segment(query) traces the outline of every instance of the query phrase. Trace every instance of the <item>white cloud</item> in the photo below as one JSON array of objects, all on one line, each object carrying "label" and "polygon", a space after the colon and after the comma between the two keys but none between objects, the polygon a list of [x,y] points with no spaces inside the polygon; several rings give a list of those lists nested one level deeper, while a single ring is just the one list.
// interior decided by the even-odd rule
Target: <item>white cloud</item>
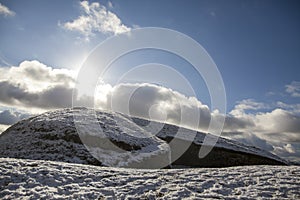
[{"label": "white cloud", "polygon": [[234,109],[229,113],[234,116],[239,116],[245,113],[246,110],[258,110],[268,108],[266,107],[268,106],[263,103],[254,101],[253,99],[247,99],[237,102],[237,104],[234,108]]},{"label": "white cloud", "polygon": [[300,82],[296,81],[293,81],[292,83],[285,86],[286,88],[286,92],[288,93],[293,97],[300,97]]},{"label": "white cloud", "polygon": [[[277,103],[276,106],[271,109],[271,106],[252,100],[244,100],[239,102],[226,118],[228,123],[227,125],[225,122],[225,132],[234,131],[245,132],[249,131],[255,134],[261,138],[264,138],[268,140],[283,140],[288,142],[291,141],[300,140],[300,118],[298,110],[299,104],[291,105],[280,102]],[[271,110],[266,112],[261,112],[247,113],[246,110],[258,110],[265,109],[267,108]],[[228,121],[228,120],[233,118],[235,120]]]},{"label": "white cloud", "polygon": [[[107,33],[118,34],[130,31],[130,28],[123,24],[120,18],[114,13],[110,11],[104,6],[97,2],[90,3],[87,1],[81,1],[80,5],[84,13],[77,18],[72,21],[64,23],[63,26],[65,28],[72,31],[77,31],[82,34],[88,39],[92,34],[99,32],[107,34]],[[111,5],[113,4],[108,4]]]},{"label": "white cloud", "polygon": [[8,106],[20,108],[29,111],[37,110],[33,112],[51,109],[53,108],[70,107],[73,88],[75,81],[74,77],[77,74],[73,71],[65,69],[55,69],[37,61],[23,61],[19,66],[15,67],[15,66],[3,68],[0,68],[0,106]]},{"label": "white cloud", "polygon": [[[142,84],[120,84],[113,87],[107,84],[98,85],[96,96],[98,100],[95,107],[117,111],[123,113],[146,118],[150,118],[161,121],[161,120],[176,124],[180,124],[187,127],[196,128],[206,131],[208,127],[211,118],[211,114],[208,106],[204,105],[194,97],[188,97],[180,93],[164,87],[156,85],[144,83]],[[197,114],[200,114],[200,120],[199,124],[192,119],[197,119]],[[188,121],[183,121],[182,116],[187,116]]]},{"label": "white cloud", "polygon": [[283,102],[279,101],[275,104],[278,106],[278,107],[289,111],[292,113],[296,114],[294,115],[299,115],[300,113],[300,104],[287,104]]},{"label": "white cloud", "polygon": [[288,111],[281,109],[277,108],[269,112],[263,113],[259,113],[255,115],[256,128],[254,128],[258,131],[261,131],[269,133],[299,133],[299,140],[300,138],[300,117],[295,115],[292,113]]},{"label": "white cloud", "polygon": [[75,79],[76,72],[66,69],[55,69],[35,60],[32,61],[24,61],[19,64],[19,66],[15,66],[3,68],[0,68],[0,82],[6,81],[18,86],[29,92],[41,91],[47,88],[59,85],[63,85],[69,87],[73,87]]},{"label": "white cloud", "polygon": [[5,16],[15,16],[15,12],[12,11],[7,7],[0,3],[0,14],[4,15]]},{"label": "white cloud", "polygon": [[[299,106],[298,104],[292,105],[286,104],[282,102],[278,102],[273,108],[269,105],[253,101],[245,100],[239,102],[227,117],[224,129],[226,137],[237,140],[244,143],[262,148],[280,156],[287,157],[291,157],[295,160],[298,156],[298,161],[300,161],[300,149],[295,147],[300,144],[300,125]],[[257,112],[247,113],[246,110],[256,110],[265,109],[267,108],[271,110],[267,112]],[[234,118],[234,120],[228,121],[229,118]]]}]

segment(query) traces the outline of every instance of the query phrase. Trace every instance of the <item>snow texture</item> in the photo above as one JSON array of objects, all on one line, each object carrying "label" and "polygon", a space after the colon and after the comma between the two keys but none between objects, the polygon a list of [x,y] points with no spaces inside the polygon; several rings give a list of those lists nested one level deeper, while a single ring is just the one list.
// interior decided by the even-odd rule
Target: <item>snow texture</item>
[{"label": "snow texture", "polygon": [[251,166],[220,168],[168,169],[147,170],[104,167],[48,161],[5,158],[0,158],[0,199],[300,199],[300,166]]}]

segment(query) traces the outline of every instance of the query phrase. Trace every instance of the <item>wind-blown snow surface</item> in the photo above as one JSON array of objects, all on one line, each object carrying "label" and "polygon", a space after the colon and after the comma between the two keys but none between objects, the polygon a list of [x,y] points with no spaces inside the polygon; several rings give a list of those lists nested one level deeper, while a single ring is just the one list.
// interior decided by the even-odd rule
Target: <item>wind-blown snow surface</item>
[{"label": "wind-blown snow surface", "polygon": [[85,198],[92,199],[210,199],[300,199],[300,166],[251,166],[220,168],[169,169],[151,170],[115,168],[84,165],[49,161],[27,160],[7,158],[0,158],[0,198],[3,199],[31,198],[36,199],[81,199]]}]

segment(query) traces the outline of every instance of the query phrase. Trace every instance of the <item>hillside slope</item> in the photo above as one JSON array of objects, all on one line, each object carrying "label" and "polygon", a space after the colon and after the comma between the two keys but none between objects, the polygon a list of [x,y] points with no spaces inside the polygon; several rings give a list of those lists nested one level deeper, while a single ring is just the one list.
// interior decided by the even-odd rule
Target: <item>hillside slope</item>
[{"label": "hillside slope", "polygon": [[[85,131],[84,135],[79,137],[74,124],[74,117],[83,121],[81,122],[89,121],[90,114],[94,112],[94,110],[82,108],[64,109],[45,113],[19,122],[0,135],[0,157],[24,158],[27,159],[61,161],[65,162],[74,163],[108,166],[124,167],[147,168],[160,168],[161,166],[176,167],[222,167],[244,165],[257,165],[261,164],[272,165],[285,165],[287,162],[272,154],[257,148],[244,145],[240,143],[219,137],[217,144],[209,154],[204,159],[199,159],[198,154],[204,138],[207,134],[197,132],[196,136],[193,141],[189,141],[190,135],[196,132],[188,129],[180,128],[185,137],[177,138],[176,134],[179,127],[172,125],[155,122],[151,122],[151,127],[147,126],[148,120],[136,118],[131,119],[130,117],[122,114],[110,112],[95,111],[99,124],[95,126],[89,126]],[[179,158],[174,158],[175,152],[182,146],[188,147]],[[103,135],[96,135],[99,126],[103,131]],[[118,148],[111,148],[108,144],[112,145]],[[85,145],[81,144],[83,139]],[[155,127],[159,127],[156,131]]]}]

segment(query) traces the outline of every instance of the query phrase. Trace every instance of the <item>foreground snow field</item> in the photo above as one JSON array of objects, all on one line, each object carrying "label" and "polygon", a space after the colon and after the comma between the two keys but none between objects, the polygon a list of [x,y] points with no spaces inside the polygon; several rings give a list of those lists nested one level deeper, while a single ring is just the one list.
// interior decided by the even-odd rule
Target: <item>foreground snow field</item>
[{"label": "foreground snow field", "polygon": [[150,170],[115,168],[47,161],[6,158],[0,158],[0,199],[22,199],[26,198],[41,199],[64,199],[68,198],[73,199],[80,199],[84,198],[93,199],[189,199],[256,199],[260,198],[269,199],[300,199],[300,166],[249,166],[221,168],[168,169]]}]

